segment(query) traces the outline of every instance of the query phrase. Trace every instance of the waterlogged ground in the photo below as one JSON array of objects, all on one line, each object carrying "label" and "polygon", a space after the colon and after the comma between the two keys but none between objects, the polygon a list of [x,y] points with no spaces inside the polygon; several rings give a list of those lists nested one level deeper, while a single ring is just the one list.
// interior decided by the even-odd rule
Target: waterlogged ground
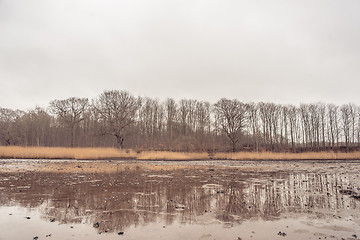
[{"label": "waterlogged ground", "polygon": [[360,161],[193,161],[149,162],[127,161],[19,160],[0,160],[0,240],[15,239],[151,239],[234,239],[360,239]]}]

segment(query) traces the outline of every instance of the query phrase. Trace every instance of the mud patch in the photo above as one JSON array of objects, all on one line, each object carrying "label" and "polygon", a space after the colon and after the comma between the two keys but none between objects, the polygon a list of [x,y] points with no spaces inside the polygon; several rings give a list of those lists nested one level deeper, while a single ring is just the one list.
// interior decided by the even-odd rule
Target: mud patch
[{"label": "mud patch", "polygon": [[[4,230],[0,231],[0,239],[32,239],[36,236],[40,239],[286,239],[352,239],[360,234],[360,202],[355,197],[360,186],[360,162],[353,161],[343,162],[253,162],[238,162],[224,161],[179,163],[155,162],[150,163],[127,161],[85,161],[33,162],[15,161],[5,163],[8,167],[5,171],[0,170],[0,225]],[[21,234],[17,234],[17,229],[22,229]]]}]

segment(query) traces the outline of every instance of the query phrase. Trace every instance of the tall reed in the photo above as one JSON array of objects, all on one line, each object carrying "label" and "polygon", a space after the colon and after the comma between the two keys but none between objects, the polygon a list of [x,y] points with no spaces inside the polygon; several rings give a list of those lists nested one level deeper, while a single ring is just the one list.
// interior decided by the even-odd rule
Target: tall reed
[{"label": "tall reed", "polygon": [[294,153],[255,152],[218,153],[210,155],[205,152],[198,153],[196,152],[181,152],[159,151],[146,151],[124,150],[113,148],[74,148],[52,147],[30,147],[8,146],[0,146],[0,158],[7,159],[7,158],[14,159],[89,159],[93,160],[102,159],[123,159],[146,160],[206,160],[210,159],[225,160],[283,160],[321,160],[332,159],[336,160],[353,159],[360,159],[360,152],[341,153],[329,152],[316,152]]}]

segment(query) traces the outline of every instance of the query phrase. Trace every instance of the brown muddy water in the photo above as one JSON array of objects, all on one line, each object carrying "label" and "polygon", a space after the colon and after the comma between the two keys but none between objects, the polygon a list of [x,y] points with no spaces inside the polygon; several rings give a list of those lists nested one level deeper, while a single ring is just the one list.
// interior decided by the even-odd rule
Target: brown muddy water
[{"label": "brown muddy water", "polygon": [[121,239],[199,239],[203,240],[218,239],[356,239],[360,237],[360,161],[185,161],[163,162],[128,161],[18,160],[0,160],[0,240],[35,239]]}]

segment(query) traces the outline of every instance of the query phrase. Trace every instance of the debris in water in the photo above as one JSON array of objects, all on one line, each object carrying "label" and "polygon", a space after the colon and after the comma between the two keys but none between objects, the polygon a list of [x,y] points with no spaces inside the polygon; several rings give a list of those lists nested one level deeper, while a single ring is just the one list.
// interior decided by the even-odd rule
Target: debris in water
[{"label": "debris in water", "polygon": [[345,189],[347,190],[339,190],[339,193],[346,195],[352,195],[354,192],[351,190]]}]

